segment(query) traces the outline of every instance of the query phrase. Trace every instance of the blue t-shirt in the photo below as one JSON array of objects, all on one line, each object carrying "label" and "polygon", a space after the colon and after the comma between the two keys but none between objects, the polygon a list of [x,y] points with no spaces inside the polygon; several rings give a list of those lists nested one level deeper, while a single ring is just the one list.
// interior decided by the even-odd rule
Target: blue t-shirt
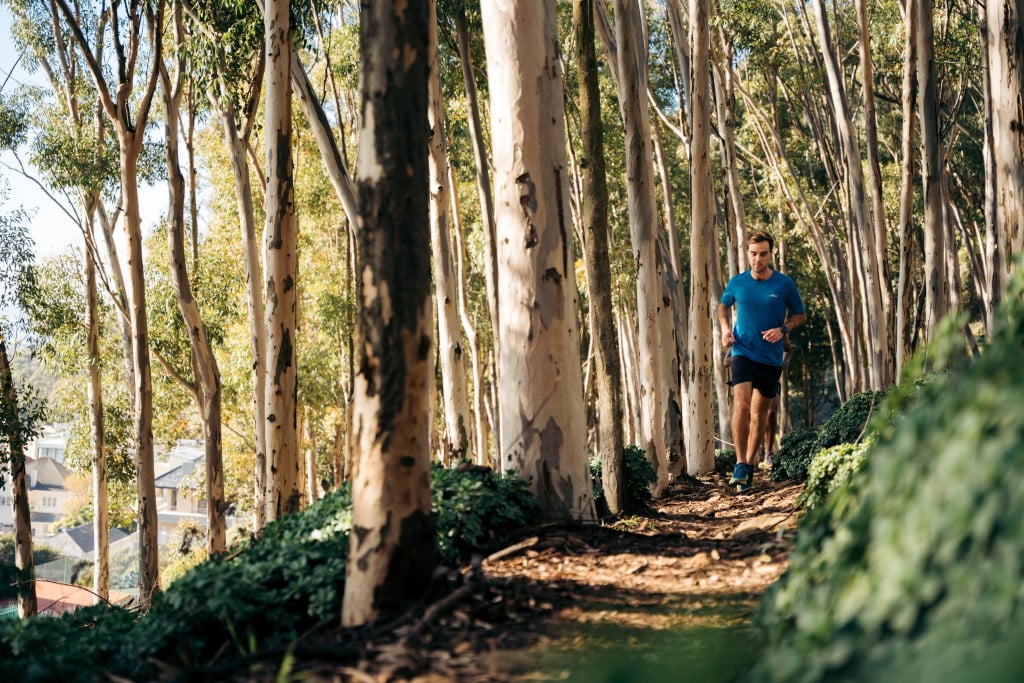
[{"label": "blue t-shirt", "polygon": [[721,303],[728,307],[737,304],[737,313],[733,330],[734,338],[731,355],[743,356],[754,361],[774,366],[782,366],[784,351],[782,342],[771,343],[763,340],[762,331],[782,326],[785,322],[787,309],[793,314],[805,313],[804,305],[794,281],[786,275],[775,270],[767,280],[756,280],[748,269],[730,279],[721,298]]}]

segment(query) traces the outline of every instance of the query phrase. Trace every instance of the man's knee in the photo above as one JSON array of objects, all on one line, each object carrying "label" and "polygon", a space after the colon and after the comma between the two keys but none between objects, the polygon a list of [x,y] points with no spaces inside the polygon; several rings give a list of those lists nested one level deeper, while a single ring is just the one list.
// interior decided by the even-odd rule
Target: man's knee
[{"label": "man's knee", "polygon": [[748,398],[734,398],[733,406],[736,413],[742,415],[749,415],[751,411],[751,400]]}]

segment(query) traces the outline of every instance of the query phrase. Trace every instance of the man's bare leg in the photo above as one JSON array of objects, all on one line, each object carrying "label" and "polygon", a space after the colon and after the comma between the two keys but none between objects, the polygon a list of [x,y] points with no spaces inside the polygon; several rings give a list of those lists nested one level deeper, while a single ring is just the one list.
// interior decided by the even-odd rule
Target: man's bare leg
[{"label": "man's bare leg", "polygon": [[737,460],[739,462],[750,464],[754,451],[748,450],[751,422],[751,399],[753,391],[751,382],[745,382],[733,386],[733,403],[732,428]]},{"label": "man's bare leg", "polygon": [[[768,410],[772,399],[765,398],[758,390],[752,390],[751,395],[749,430],[747,434],[747,453],[756,454],[760,447],[767,423]],[[753,454],[747,462],[753,462]]]}]

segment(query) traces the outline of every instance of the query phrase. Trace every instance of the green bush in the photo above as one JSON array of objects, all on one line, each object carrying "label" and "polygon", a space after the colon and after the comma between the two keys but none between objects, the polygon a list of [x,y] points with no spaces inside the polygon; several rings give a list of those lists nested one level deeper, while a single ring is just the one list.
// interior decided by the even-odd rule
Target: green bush
[{"label": "green bush", "polygon": [[877,413],[885,397],[885,392],[879,391],[866,391],[850,397],[821,427],[816,445],[819,450],[842,444],[857,443],[865,433],[868,423],[872,416]]},{"label": "green bush", "polygon": [[[258,539],[246,539],[225,556],[212,558],[187,571],[155,598],[151,610],[142,617],[118,608],[91,608],[60,617],[0,623],[0,680],[35,681],[74,681],[99,679],[101,671],[133,680],[157,680],[157,661],[188,669],[189,665],[288,645],[300,634],[338,620],[343,596],[352,504],[348,486],[329,494],[304,511],[281,518],[265,527]],[[433,469],[434,510],[438,543],[447,559],[454,560],[491,549],[504,533],[529,521],[538,506],[522,480],[486,473]]]},{"label": "green bush", "polygon": [[467,559],[474,553],[487,553],[495,549],[512,532],[534,521],[538,510],[537,502],[530,492],[528,484],[520,478],[511,474],[503,477],[491,471],[446,469],[435,464],[432,469],[433,512],[437,529],[439,557],[441,561],[454,564]]},{"label": "green bush", "polygon": [[857,443],[867,431],[868,424],[872,417],[879,412],[886,393],[879,391],[867,391],[855,395],[843,404],[817,431],[809,429],[797,430],[785,435],[780,442],[780,447],[775,456],[772,475],[774,481],[791,480],[804,481],[807,477],[809,468],[817,452],[842,444],[850,444]]},{"label": "green bush", "polygon": [[803,520],[787,574],[770,592],[759,611],[757,631],[766,637],[763,654],[749,679],[758,682],[882,681],[1017,682],[1024,663],[1024,610],[1024,476],[1024,367],[1019,358],[1024,342],[1024,269],[1020,269],[988,349],[973,363],[963,358],[963,319],[950,321],[928,350],[928,361],[950,368],[931,375],[926,384],[904,383],[884,407],[900,406],[902,416],[888,414],[871,428],[877,442],[867,448],[864,469],[850,487],[838,490]]},{"label": "green bush", "polygon": [[736,462],[736,453],[734,449],[717,449],[715,452],[715,472],[722,475],[729,475],[732,471]]},{"label": "green bush", "polygon": [[808,468],[814,455],[817,451],[818,432],[812,429],[799,429],[784,435],[780,441],[780,447],[774,457],[771,477],[775,482],[790,479],[801,481],[806,479]]},{"label": "green bush", "polygon": [[844,443],[821,450],[814,456],[808,469],[806,485],[798,500],[798,504],[808,509],[812,509],[822,504],[832,491],[850,484],[854,476],[862,467],[867,444]]},{"label": "green bush", "polygon": [[[657,474],[646,455],[646,451],[637,445],[629,445],[624,448],[624,481],[623,503],[625,511],[630,512],[643,511],[651,502],[652,498],[651,487],[657,482]],[[602,482],[602,470],[600,458],[590,458],[589,465],[595,502],[600,510],[604,500]]]}]

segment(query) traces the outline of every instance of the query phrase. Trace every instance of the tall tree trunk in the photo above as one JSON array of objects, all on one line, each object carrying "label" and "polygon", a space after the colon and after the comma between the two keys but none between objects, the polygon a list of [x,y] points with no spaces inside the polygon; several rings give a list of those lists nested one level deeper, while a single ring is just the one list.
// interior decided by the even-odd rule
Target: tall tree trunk
[{"label": "tall tree trunk", "polygon": [[488,451],[489,424],[486,407],[486,397],[487,391],[484,379],[484,365],[479,337],[476,327],[469,314],[467,297],[466,260],[463,228],[461,221],[454,173],[450,164],[448,170],[448,184],[452,190],[449,194],[452,203],[451,214],[453,220],[456,255],[456,273],[459,317],[465,334],[472,368],[474,392],[473,398],[474,430],[476,461],[478,465],[496,467],[498,463],[492,463]]},{"label": "tall tree trunk", "polygon": [[586,428],[580,360],[572,235],[569,212],[563,96],[554,0],[532,3],[483,3],[482,15],[490,85],[498,247],[498,272],[502,282],[499,304],[500,454],[502,470],[513,469],[529,483],[545,519],[593,520],[595,513],[586,459]]},{"label": "tall tree trunk", "polygon": [[903,369],[912,352],[913,327],[911,323],[914,318],[914,273],[918,271],[919,255],[913,220],[914,186],[914,123],[918,88],[916,58],[917,0],[905,0],[903,12],[905,30],[901,103],[903,113],[901,139],[901,176],[899,218],[899,272],[897,288],[895,344],[895,369],[897,378],[902,378]]},{"label": "tall tree trunk", "polygon": [[1004,294],[1017,259],[1024,247],[1024,96],[1024,3],[1020,0],[985,0],[988,40],[989,85],[991,101],[991,147],[996,171],[994,177],[994,221],[988,228],[995,238],[991,253],[1000,256],[992,268],[998,267],[998,274],[994,275],[993,296],[998,292],[1000,297]]},{"label": "tall tree trunk", "polygon": [[937,76],[935,62],[932,0],[916,0],[918,81],[920,86],[920,96],[918,100],[918,114],[921,126],[924,211],[924,277],[926,304],[925,319],[925,339],[929,341],[933,338],[937,325],[949,311],[949,294],[945,261],[947,248],[944,210],[946,204],[943,195],[943,156],[938,127],[937,88]]},{"label": "tall tree trunk", "polygon": [[[137,154],[122,152],[121,169],[125,207],[124,221],[128,239],[130,286],[130,313],[135,384],[134,391],[134,426],[138,499],[138,514],[140,549],[140,566],[139,577],[140,603],[147,609],[159,587],[159,559],[153,434],[152,430],[153,412],[152,385],[141,229],[137,183]],[[131,148],[131,142],[122,141],[122,149]]]},{"label": "tall tree trunk", "polygon": [[860,60],[863,84],[865,142],[871,188],[871,221],[874,231],[868,242],[868,247],[875,250],[867,255],[869,281],[874,280],[878,309],[870,312],[876,326],[867,346],[874,361],[880,364],[873,376],[876,390],[886,390],[895,380],[894,370],[895,366],[892,350],[894,346],[893,323],[893,304],[890,289],[890,273],[887,256],[888,240],[882,180],[879,157],[878,129],[876,115],[869,24],[866,0],[856,0],[860,39]]},{"label": "tall tree trunk", "polygon": [[691,189],[690,292],[688,360],[689,410],[692,428],[687,434],[687,472],[692,475],[709,473],[715,469],[714,453],[713,356],[718,351],[713,348],[711,315],[712,263],[719,256],[714,251],[714,191],[712,183],[710,163],[711,112],[710,63],[710,21],[708,3],[698,0],[689,0],[691,70],[689,77],[692,108],[690,112],[691,130],[690,158],[691,162]]},{"label": "tall tree trunk", "polygon": [[652,160],[653,149],[647,106],[647,49],[643,30],[641,8],[637,0],[616,0],[614,9],[616,21],[617,59],[613,71],[618,74],[619,97],[626,133],[626,163],[630,232],[637,272],[637,302],[639,329],[639,354],[641,378],[641,445],[657,469],[659,493],[667,484],[670,473],[683,467],[683,453],[678,345],[672,300],[677,297],[671,284],[677,281],[663,249],[659,247],[659,224],[655,199]]},{"label": "tall tree trunk", "polygon": [[94,235],[95,206],[86,208],[86,227],[87,247],[85,257],[86,319],[87,331],[86,349],[88,358],[87,370],[88,382],[89,416],[92,454],[94,553],[93,588],[97,601],[105,601],[109,598],[110,578],[109,545],[109,505],[106,451],[106,435],[103,410],[103,398],[100,365],[101,352],[100,343],[100,316],[97,292]]},{"label": "tall tree trunk", "polygon": [[[116,4],[111,11],[116,16],[119,7],[128,14],[129,39],[115,45],[120,66],[116,91],[112,94],[100,64],[85,37],[75,15],[64,0],[55,0],[85,59],[96,86],[99,102],[117,132],[123,223],[127,239],[129,278],[130,285],[127,316],[130,322],[133,387],[133,425],[137,486],[139,549],[139,601],[143,610],[148,609],[159,586],[159,560],[152,423],[153,419],[152,386],[138,183],[138,160],[141,153],[146,125],[159,78],[159,65],[162,60],[162,7],[151,8],[133,0],[125,7]],[[142,14],[146,15],[151,63],[144,90],[138,98],[134,92],[135,67],[138,53],[144,42],[141,29]]]},{"label": "tall tree trunk", "polygon": [[[724,176],[725,233],[729,238],[727,242],[727,258],[730,277],[741,271],[746,261],[746,218],[740,182],[737,147],[735,137],[735,98],[733,60],[733,48],[724,31],[719,30],[722,57],[712,65],[714,95],[713,100],[716,106],[719,136]],[[712,316],[716,323],[718,316]]]},{"label": "tall tree trunk", "polygon": [[[491,178],[490,163],[484,139],[475,78],[473,73],[467,20],[462,3],[456,3],[454,14],[457,34],[457,43],[467,98],[467,121],[474,157],[477,184],[480,202],[485,256],[484,261],[485,280],[487,287],[487,299],[492,331],[500,329],[497,282],[497,250],[494,201]],[[492,334],[493,358],[499,358],[501,341],[496,334]],[[496,441],[500,442],[500,421],[492,418],[490,422]],[[492,387],[498,386],[500,369],[495,365],[491,371]],[[494,415],[499,412],[495,391],[492,405]],[[483,392],[483,386],[477,386],[477,392]]]},{"label": "tall tree trunk", "polygon": [[437,33],[436,0],[429,0],[430,11],[428,60],[429,68],[428,97],[429,101],[427,114],[429,129],[430,211],[431,241],[438,329],[438,348],[441,366],[444,430],[442,445],[443,461],[449,465],[471,457],[470,420],[465,361],[459,325],[457,288],[460,284],[456,277],[449,237],[449,192],[454,190],[449,185],[449,165],[443,103],[437,51]]},{"label": "tall tree trunk", "polygon": [[266,342],[265,309],[261,285],[263,281],[259,242],[256,236],[256,225],[251,178],[247,157],[247,148],[261,88],[265,56],[262,52],[252,80],[254,97],[250,98],[244,111],[240,113],[233,102],[227,86],[227,72],[223,55],[218,55],[218,76],[216,85],[208,91],[211,102],[220,115],[222,130],[231,163],[234,191],[241,235],[244,272],[246,279],[246,297],[252,370],[254,456],[254,527],[257,531],[264,526],[266,519],[269,470],[266,457],[266,434],[267,430],[265,398],[266,376]]},{"label": "tall tree trunk", "polygon": [[1002,299],[1003,260],[1005,256],[1003,240],[997,221],[999,215],[996,192],[995,138],[993,127],[994,105],[992,94],[991,71],[989,53],[991,42],[987,25],[987,9],[983,3],[978,3],[977,8],[981,30],[981,62],[984,98],[984,134],[983,159],[985,175],[984,209],[985,225],[984,248],[985,277],[984,288],[987,295],[983,301],[986,329],[990,334],[994,329],[996,311]]},{"label": "tall tree trunk", "polygon": [[353,486],[353,520],[341,623],[350,627],[402,611],[426,592],[434,569],[435,543],[429,483],[433,329],[431,308],[426,114],[428,105],[428,8],[425,2],[409,4],[380,0],[364,8],[360,26],[362,73],[360,161],[357,183],[359,200],[360,346],[356,387],[354,430],[358,456]]},{"label": "tall tree trunk", "polygon": [[[857,347],[868,350],[868,356],[856,355],[855,368],[863,357],[867,362],[866,374],[870,377],[870,386],[876,389],[883,388],[881,370],[886,367],[887,357],[883,350],[888,328],[882,302],[875,228],[871,223],[858,138],[848,98],[831,36],[831,32],[823,0],[813,0],[814,10],[835,118],[834,125],[839,138],[840,155],[846,162],[846,188],[849,195],[849,221],[851,238],[848,245],[854,259],[851,270],[853,281],[858,283],[861,294],[861,341]],[[882,336],[873,344],[866,338],[876,329]],[[858,392],[868,387],[857,385]],[[847,348],[847,354],[855,350]]]},{"label": "tall tree trunk", "polygon": [[573,17],[577,50],[577,69],[580,86],[580,108],[582,148],[580,163],[582,182],[580,221],[583,227],[586,271],[594,349],[599,452],[601,460],[601,478],[604,498],[612,515],[618,514],[623,510],[625,486],[621,372],[617,334],[615,330],[609,250],[608,197],[595,40],[595,19],[594,0],[574,0]]},{"label": "tall tree trunk", "polygon": [[26,435],[19,416],[18,402],[13,381],[4,333],[0,329],[0,395],[6,405],[3,409],[7,433],[0,435],[0,439],[7,442],[9,461],[10,490],[12,495],[15,554],[15,565],[19,572],[19,581],[17,585],[17,600],[19,617],[23,619],[36,616],[38,609],[35,587],[35,577],[29,495],[25,458]]},{"label": "tall tree trunk", "polygon": [[171,275],[179,308],[185,322],[200,386],[198,393],[200,415],[203,422],[208,529],[208,550],[211,556],[226,551],[226,527],[222,449],[221,379],[213,348],[189,281],[185,245],[184,194],[185,190],[178,149],[178,122],[181,87],[180,81],[173,83],[166,70],[162,70],[165,111],[165,145],[168,167],[169,210],[168,245],[171,258]]},{"label": "tall tree trunk", "polygon": [[267,520],[272,521],[303,508],[303,492],[301,487],[297,416],[297,360],[295,355],[297,326],[298,226],[294,210],[293,165],[291,143],[291,89],[292,43],[289,0],[267,0],[265,13],[266,85],[265,120],[267,182],[266,186],[264,250],[266,289],[266,309],[265,314],[267,353],[265,397],[267,454],[270,471],[268,478],[272,483],[272,495],[268,501]]}]

